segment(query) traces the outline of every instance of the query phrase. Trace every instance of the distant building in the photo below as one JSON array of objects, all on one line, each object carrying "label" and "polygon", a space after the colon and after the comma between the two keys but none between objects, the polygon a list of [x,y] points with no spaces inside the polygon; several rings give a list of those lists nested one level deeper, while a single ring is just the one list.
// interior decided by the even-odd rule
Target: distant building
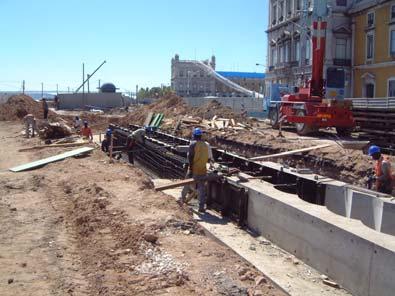
[{"label": "distant building", "polygon": [[[200,96],[215,95],[215,81],[209,74],[204,72],[201,68],[194,63],[194,61],[186,60],[180,60],[179,55],[175,55],[171,62],[171,86],[178,96]],[[215,69],[216,65],[216,61],[214,55],[210,62],[207,60],[203,62]]]},{"label": "distant building", "polygon": [[[194,61],[186,60],[180,60],[178,54],[172,59],[171,78],[171,85],[176,94],[183,97],[225,96],[240,96],[241,94],[220,82],[200,68]],[[249,90],[257,92],[263,92],[265,74],[263,73],[239,72],[217,71],[217,73],[224,77]],[[202,61],[207,65],[211,66],[215,71],[216,65],[216,60],[215,56],[212,56],[211,60]]]},{"label": "distant building", "polygon": [[349,12],[352,17],[353,23],[354,54],[353,77],[354,82],[353,93],[353,97],[395,97],[395,1],[360,0],[355,2]]}]

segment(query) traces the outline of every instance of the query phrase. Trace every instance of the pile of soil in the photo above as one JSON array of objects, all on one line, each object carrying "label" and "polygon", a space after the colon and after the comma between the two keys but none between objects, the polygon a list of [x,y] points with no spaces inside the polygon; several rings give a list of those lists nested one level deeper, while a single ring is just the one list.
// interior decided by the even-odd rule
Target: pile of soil
[{"label": "pile of soil", "polygon": [[6,103],[0,105],[0,121],[12,121],[21,119],[28,114],[33,114],[37,118],[43,118],[43,110],[40,102],[35,101],[34,99],[29,96],[25,95],[16,95],[9,98]]},{"label": "pile of soil", "polygon": [[199,117],[203,119],[210,119],[216,115],[223,118],[232,118],[238,121],[244,121],[241,115],[233,112],[231,108],[223,106],[222,104],[214,100],[200,107],[189,107],[182,98],[172,94],[170,94],[149,105],[143,106],[136,109],[129,115],[120,120],[120,124],[127,126],[129,123],[139,124],[143,124],[147,116],[150,112],[159,113],[163,113],[166,118],[173,118],[186,115],[195,117]]},{"label": "pile of soil", "polygon": [[127,125],[131,123],[138,124],[143,124],[147,116],[150,112],[157,113],[163,113],[166,118],[184,115],[188,114],[190,109],[183,100],[182,98],[173,94],[169,94],[156,101],[151,104],[143,106],[137,108],[130,114],[126,116],[120,120],[120,124],[127,126]]},{"label": "pile of soil", "polygon": [[230,107],[223,106],[220,102],[214,100],[202,106],[198,107],[192,108],[190,115],[198,117],[205,119],[211,120],[213,116],[217,116],[221,118],[226,118],[231,119],[231,118],[240,120],[241,118],[240,114],[236,114]]}]

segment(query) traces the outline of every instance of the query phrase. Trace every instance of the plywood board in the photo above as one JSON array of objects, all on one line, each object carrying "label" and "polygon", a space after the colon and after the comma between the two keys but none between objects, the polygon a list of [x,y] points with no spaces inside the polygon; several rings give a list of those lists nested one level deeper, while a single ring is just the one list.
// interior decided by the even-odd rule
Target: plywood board
[{"label": "plywood board", "polygon": [[57,161],[62,160],[69,157],[75,156],[89,152],[93,150],[94,150],[94,148],[88,147],[84,147],[70,151],[57,155],[47,158],[39,160],[25,164],[15,167],[8,169],[11,171],[15,172],[19,172],[32,169],[43,166],[43,165]]}]

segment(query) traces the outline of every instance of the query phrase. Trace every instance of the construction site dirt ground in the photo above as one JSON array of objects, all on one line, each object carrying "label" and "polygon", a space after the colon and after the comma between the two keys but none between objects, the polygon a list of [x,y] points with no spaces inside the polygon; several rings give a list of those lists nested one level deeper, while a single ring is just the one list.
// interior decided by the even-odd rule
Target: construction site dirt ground
[{"label": "construction site dirt ground", "polygon": [[181,208],[172,197],[154,191],[152,183],[142,171],[124,163],[109,164],[107,157],[97,149],[89,156],[73,158],[50,164],[36,170],[17,173],[8,172],[9,167],[61,153],[71,149],[51,148],[18,153],[18,149],[36,145],[40,139],[26,139],[20,134],[23,127],[20,123],[2,121],[0,125],[0,207],[0,295],[243,295],[283,295],[283,293],[253,267],[244,261],[229,249],[206,236],[201,228],[193,220],[188,208]]}]

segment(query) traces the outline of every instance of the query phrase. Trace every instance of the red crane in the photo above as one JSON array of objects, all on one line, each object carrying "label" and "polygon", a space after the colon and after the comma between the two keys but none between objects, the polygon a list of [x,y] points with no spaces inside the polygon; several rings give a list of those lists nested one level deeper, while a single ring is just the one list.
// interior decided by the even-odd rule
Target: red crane
[{"label": "red crane", "polygon": [[271,110],[271,112],[277,112],[276,116],[271,116],[272,126],[277,127],[280,121],[290,123],[295,125],[299,135],[306,135],[318,130],[320,128],[335,127],[339,135],[345,136],[350,134],[355,125],[351,108],[351,103],[340,99],[325,99],[325,82],[323,74],[324,70],[324,64],[326,40],[326,34],[327,22],[319,18],[313,21],[312,44],[312,75],[311,80],[307,81],[304,86],[296,89],[296,93],[284,95],[275,110]]}]

